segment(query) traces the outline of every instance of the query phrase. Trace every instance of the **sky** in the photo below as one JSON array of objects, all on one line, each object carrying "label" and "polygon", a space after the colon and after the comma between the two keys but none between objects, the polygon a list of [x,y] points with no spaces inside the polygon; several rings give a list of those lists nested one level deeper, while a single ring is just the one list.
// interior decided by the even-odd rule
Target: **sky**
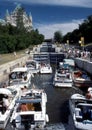
[{"label": "sky", "polygon": [[20,5],[24,7],[24,8],[27,13],[32,15],[33,28],[39,30],[39,33],[43,34],[45,37],[46,38],[53,38],[55,32],[58,31],[59,31],[64,35],[69,32],[71,32],[79,27],[79,24],[83,23],[84,20],[87,19],[88,16],[92,15],[92,0],[0,0],[0,18],[4,18],[7,8],[9,11],[9,12],[13,11],[18,4],[22,4]]}]

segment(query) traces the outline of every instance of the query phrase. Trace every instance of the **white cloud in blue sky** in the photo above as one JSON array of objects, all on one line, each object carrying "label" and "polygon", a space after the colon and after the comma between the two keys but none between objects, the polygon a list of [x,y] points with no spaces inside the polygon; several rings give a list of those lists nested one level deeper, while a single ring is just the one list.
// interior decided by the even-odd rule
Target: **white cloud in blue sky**
[{"label": "white cloud in blue sky", "polygon": [[64,36],[67,32],[69,32],[73,31],[73,30],[78,28],[79,27],[79,23],[80,24],[84,21],[82,19],[80,20],[73,20],[72,22],[66,23],[60,23],[62,24],[58,23],[54,24],[44,25],[40,24],[36,25],[40,33],[44,34],[45,36],[45,38],[53,38],[54,32],[59,31],[61,31]]},{"label": "white cloud in blue sky", "polygon": [[[44,24],[41,24],[35,23],[35,28],[36,28],[38,29],[40,33],[44,34],[46,38],[52,38],[55,31],[61,31],[64,36],[67,32],[69,32],[73,31],[73,30],[78,28],[80,26],[77,26],[83,22],[83,20],[79,19],[81,20],[73,20],[70,22],[65,23],[61,23],[47,24],[48,25]],[[14,1],[14,5],[15,3],[19,3],[24,4],[22,3],[31,4],[40,4],[55,5],[70,6],[79,7],[92,8],[92,0],[12,0],[13,3]],[[7,1],[11,1],[11,0],[5,0]]]},{"label": "white cloud in blue sky", "polygon": [[[59,5],[72,6],[84,7],[88,7],[91,8],[92,6],[92,0],[11,0],[15,2],[27,3],[38,4],[42,4],[55,5]],[[10,0],[5,0],[8,1],[12,1]]]}]

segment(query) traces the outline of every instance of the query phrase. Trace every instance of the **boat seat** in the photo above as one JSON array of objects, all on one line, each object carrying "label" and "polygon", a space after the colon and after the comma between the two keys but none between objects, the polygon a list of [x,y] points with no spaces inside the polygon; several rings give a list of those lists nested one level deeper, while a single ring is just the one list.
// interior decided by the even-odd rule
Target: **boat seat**
[{"label": "boat seat", "polygon": [[35,109],[33,104],[31,103],[26,105],[28,106],[27,107],[29,111],[34,111]]},{"label": "boat seat", "polygon": [[82,113],[80,108],[75,108],[75,116],[77,121],[81,121],[83,117],[82,118]]}]

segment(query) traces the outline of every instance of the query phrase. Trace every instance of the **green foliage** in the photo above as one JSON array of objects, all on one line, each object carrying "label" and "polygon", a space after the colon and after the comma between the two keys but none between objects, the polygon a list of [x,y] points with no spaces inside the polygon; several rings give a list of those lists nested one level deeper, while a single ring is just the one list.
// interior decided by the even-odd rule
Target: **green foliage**
[{"label": "green foliage", "polygon": [[77,45],[81,37],[84,37],[84,41],[87,45],[87,43],[91,43],[92,41],[92,35],[91,37],[92,31],[92,15],[91,15],[89,16],[88,16],[86,20],[84,20],[82,24],[79,25],[79,29],[76,29],[71,32],[66,34],[63,38],[63,42],[66,42],[67,40],[68,39],[70,43],[74,43],[75,44],[76,43]]},{"label": "green foliage", "polygon": [[55,42],[61,43],[62,39],[62,33],[60,31],[56,31],[54,34],[54,38]]},{"label": "green foliage", "polygon": [[44,41],[44,37],[41,33],[40,35],[39,32],[36,28],[36,30],[31,30],[29,33],[29,29],[28,31],[24,26],[23,20],[24,8],[20,6],[19,5],[17,9],[16,7],[16,17],[17,15],[16,24],[17,26],[15,27],[10,24],[7,23],[6,25],[1,25],[0,23],[0,53],[10,53],[16,51],[17,51],[31,47],[30,48],[32,47],[30,46],[34,47],[32,46],[40,44]]},{"label": "green foliage", "polygon": [[25,49],[34,45],[37,45],[42,43],[44,39],[44,37],[41,33],[40,35],[39,32],[36,28],[36,30],[32,30],[31,32],[27,32],[23,27],[18,28],[20,27],[14,27],[9,24],[9,25],[4,26],[0,25],[0,53],[11,53],[11,52],[20,50]]}]

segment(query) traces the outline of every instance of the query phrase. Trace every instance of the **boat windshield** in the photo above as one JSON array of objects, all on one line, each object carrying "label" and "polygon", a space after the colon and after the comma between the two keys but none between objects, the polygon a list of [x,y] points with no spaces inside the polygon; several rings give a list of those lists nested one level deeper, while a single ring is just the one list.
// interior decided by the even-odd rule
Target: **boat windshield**
[{"label": "boat windshield", "polygon": [[27,72],[12,72],[9,76],[9,78],[13,80],[16,79],[23,79],[26,75],[27,77]]},{"label": "boat windshield", "polygon": [[26,62],[26,66],[29,67],[36,67],[36,63],[34,62]]},{"label": "boat windshield", "polygon": [[[79,107],[82,118],[83,122],[84,121],[88,120],[87,121],[92,121],[92,104],[83,103],[79,103],[77,106],[78,109]],[[90,122],[90,123],[91,123],[92,122]]]}]

